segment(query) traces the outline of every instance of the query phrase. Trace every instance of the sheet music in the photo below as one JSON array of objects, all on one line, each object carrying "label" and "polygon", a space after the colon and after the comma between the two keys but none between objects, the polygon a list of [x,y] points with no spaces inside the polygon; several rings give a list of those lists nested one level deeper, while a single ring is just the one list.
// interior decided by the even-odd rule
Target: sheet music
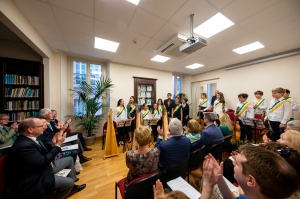
[{"label": "sheet music", "polygon": [[57,176],[65,177],[70,173],[71,169],[64,169],[55,174]]},{"label": "sheet music", "polygon": [[64,142],[65,143],[70,142],[74,140],[77,140],[78,139],[78,135],[74,135],[74,136],[67,137]]},{"label": "sheet music", "polygon": [[132,120],[126,120],[125,122],[125,126],[131,126]]},{"label": "sheet music", "polygon": [[75,145],[72,145],[61,147],[61,150],[64,151],[76,149],[78,149],[78,144],[73,144]]},{"label": "sheet music", "polygon": [[169,187],[173,190],[177,190],[181,191],[187,195],[190,199],[199,199],[201,196],[201,194],[194,188],[181,177],[179,177],[175,179],[168,182],[167,183]]},{"label": "sheet music", "polygon": [[227,185],[231,191],[231,192],[236,193],[237,192],[238,194],[238,187],[235,186],[223,176],[223,178],[225,181]]},{"label": "sheet music", "polygon": [[119,121],[117,124],[117,127],[120,128],[120,127],[124,127],[125,121],[121,120],[123,121]]}]

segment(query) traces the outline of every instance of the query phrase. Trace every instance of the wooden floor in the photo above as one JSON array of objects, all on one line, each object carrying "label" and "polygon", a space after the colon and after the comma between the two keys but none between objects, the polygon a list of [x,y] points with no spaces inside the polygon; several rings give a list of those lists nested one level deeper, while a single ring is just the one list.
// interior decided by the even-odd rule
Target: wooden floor
[{"label": "wooden floor", "polygon": [[[121,145],[119,148],[119,156],[117,156],[103,160],[104,152],[102,149],[102,139],[97,138],[95,144],[90,147],[94,150],[85,152],[84,153],[85,156],[92,158],[92,160],[86,163],[82,164],[83,169],[77,177],[81,180],[75,183],[78,185],[83,184],[87,185],[85,189],[80,192],[73,195],[70,199],[105,199],[113,199],[115,196],[115,182],[116,182],[125,177],[126,177],[128,170],[125,163],[125,153],[122,152]],[[118,198],[122,199],[121,198],[118,190]]]}]

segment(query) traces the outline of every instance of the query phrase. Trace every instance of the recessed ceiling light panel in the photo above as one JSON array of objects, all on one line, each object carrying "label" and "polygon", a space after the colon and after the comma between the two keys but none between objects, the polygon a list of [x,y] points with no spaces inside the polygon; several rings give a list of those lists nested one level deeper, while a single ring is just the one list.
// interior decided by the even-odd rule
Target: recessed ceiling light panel
[{"label": "recessed ceiling light panel", "polygon": [[136,5],[138,5],[138,4],[140,0],[126,0]]},{"label": "recessed ceiling light panel", "polygon": [[116,52],[119,45],[119,43],[115,42],[100,38],[96,37],[95,38],[95,42],[94,47],[98,49],[104,50],[112,52]]},{"label": "recessed ceiling light panel", "polygon": [[160,62],[162,63],[170,59],[171,58],[159,55],[157,55],[150,60]]},{"label": "recessed ceiling light panel", "polygon": [[265,47],[259,42],[255,42],[250,44],[249,44],[233,50],[235,52],[239,54],[243,54],[249,52],[263,48]]},{"label": "recessed ceiling light panel", "polygon": [[196,63],[193,64],[185,67],[185,68],[194,69],[204,66],[204,65]]},{"label": "recessed ceiling light panel", "polygon": [[233,22],[220,13],[218,13],[212,17],[194,29],[194,32],[203,37],[208,38],[228,28],[234,24]]}]

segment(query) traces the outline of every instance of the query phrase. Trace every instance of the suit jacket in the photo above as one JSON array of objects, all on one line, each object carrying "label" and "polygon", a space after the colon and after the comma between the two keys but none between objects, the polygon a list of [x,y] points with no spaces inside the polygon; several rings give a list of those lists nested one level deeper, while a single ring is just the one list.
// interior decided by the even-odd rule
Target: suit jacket
[{"label": "suit jacket", "polygon": [[206,126],[204,130],[201,132],[201,136],[200,140],[195,147],[195,148],[200,149],[203,145],[205,146],[204,151],[204,155],[207,155],[210,147],[214,144],[218,144],[222,142],[224,142],[224,137],[222,132],[219,127],[214,124],[212,124],[207,126]]},{"label": "suit jacket", "polygon": [[54,124],[51,120],[49,124],[51,125],[52,129],[53,130],[51,130],[48,125],[48,127],[39,137],[39,139],[41,139],[47,149],[50,150],[52,147],[52,139],[55,134],[56,133],[60,131],[55,127],[55,122]]},{"label": "suit jacket", "polygon": [[214,106],[214,101],[216,100],[216,96],[214,96],[216,95],[212,96],[211,102],[211,106]]},{"label": "suit jacket", "polygon": [[11,148],[9,153],[5,162],[5,166],[7,178],[6,188],[5,193],[6,199],[33,198],[37,199],[41,199],[48,195],[53,194],[55,186],[55,182],[53,170],[51,164],[57,154],[61,151],[60,147],[54,146],[48,153],[38,144],[31,139],[23,135],[19,135]]},{"label": "suit jacket", "polygon": [[168,106],[168,99],[165,99],[164,102],[164,104],[167,110],[167,112],[171,113],[167,115],[169,116],[167,117],[171,117],[171,114],[172,108],[175,103],[175,101],[171,99],[170,100],[170,106]]},{"label": "suit jacket", "polygon": [[4,126],[4,127],[7,131],[6,133],[6,131],[2,129],[2,126],[0,129],[0,148],[7,146],[12,145],[14,141],[13,141],[12,137],[16,135],[16,131]]},{"label": "suit jacket", "polygon": [[155,146],[156,147],[160,150],[159,167],[163,169],[164,168],[169,165],[182,161],[188,158],[190,153],[191,143],[189,139],[185,136],[174,136],[165,141],[161,141],[163,140],[158,138],[157,142]]}]

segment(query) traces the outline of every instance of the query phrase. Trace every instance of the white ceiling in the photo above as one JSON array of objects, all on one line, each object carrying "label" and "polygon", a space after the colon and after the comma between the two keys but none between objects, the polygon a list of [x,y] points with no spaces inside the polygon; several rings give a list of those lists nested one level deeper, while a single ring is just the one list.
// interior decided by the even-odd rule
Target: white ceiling
[{"label": "white ceiling", "polygon": [[[18,7],[53,50],[59,50],[71,54],[114,62],[155,69],[188,74],[197,74],[258,58],[294,49],[300,48],[300,0],[140,0],[138,6],[124,0],[13,0]],[[155,62],[150,60],[157,53],[154,51],[177,33],[189,35],[189,15],[194,13],[194,27],[196,27],[214,15],[220,12],[236,24],[208,39],[208,46],[181,59],[171,59],[164,63]],[[94,49],[94,36],[121,43],[116,53]],[[266,48],[241,55],[235,53],[231,50],[256,41],[261,42]],[[194,70],[184,68],[194,63],[200,63],[206,66]],[[133,40],[138,41],[135,45]]]}]

